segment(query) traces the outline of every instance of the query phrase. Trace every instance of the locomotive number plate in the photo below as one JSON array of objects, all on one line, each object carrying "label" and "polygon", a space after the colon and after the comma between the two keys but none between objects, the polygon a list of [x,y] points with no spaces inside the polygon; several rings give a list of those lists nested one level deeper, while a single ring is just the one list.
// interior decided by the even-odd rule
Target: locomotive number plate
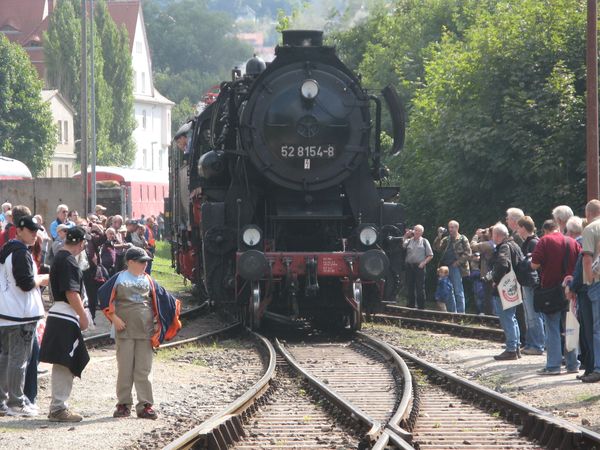
[{"label": "locomotive number plate", "polygon": [[336,154],[337,154],[335,146],[331,145],[316,145],[304,146],[282,145],[280,151],[281,157],[288,159],[304,158],[325,159],[335,158]]}]

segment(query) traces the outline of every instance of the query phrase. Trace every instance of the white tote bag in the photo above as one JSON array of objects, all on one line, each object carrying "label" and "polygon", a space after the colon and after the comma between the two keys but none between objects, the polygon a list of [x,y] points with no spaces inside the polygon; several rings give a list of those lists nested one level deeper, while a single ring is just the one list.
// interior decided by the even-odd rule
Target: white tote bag
[{"label": "white tote bag", "polygon": [[520,285],[517,280],[515,273],[511,266],[511,270],[499,281],[497,288],[502,304],[503,310],[505,310],[516,306],[522,303],[522,290]]},{"label": "white tote bag", "polygon": [[570,301],[569,309],[566,314],[565,331],[565,347],[567,351],[572,351],[577,349],[579,345],[579,335],[580,325],[577,318],[575,313],[574,302]]}]

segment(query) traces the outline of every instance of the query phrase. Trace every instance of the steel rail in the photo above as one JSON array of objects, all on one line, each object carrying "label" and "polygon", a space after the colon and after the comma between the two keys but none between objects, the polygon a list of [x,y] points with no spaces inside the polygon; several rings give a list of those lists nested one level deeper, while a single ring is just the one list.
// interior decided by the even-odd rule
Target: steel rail
[{"label": "steel rail", "polygon": [[[184,311],[179,315],[182,320],[183,318],[187,319],[206,313],[208,310],[208,300],[202,304]],[[100,345],[111,338],[110,332],[106,332],[90,336],[84,338],[87,347]]]},{"label": "steel rail", "polygon": [[[308,384],[333,405],[342,411],[366,430],[365,436],[372,444],[373,448],[385,449],[392,442],[396,448],[404,450],[415,450],[406,439],[410,440],[413,436],[398,425],[404,414],[401,408],[407,409],[410,402],[411,392],[403,396],[399,406],[396,412],[388,424],[383,425],[347,400],[302,367],[277,339],[275,339],[275,346],[289,364]],[[381,354],[388,360],[392,360],[397,365],[401,373],[405,373],[400,364],[401,358],[397,357],[392,349],[385,350],[386,344],[364,335],[363,335],[372,345]],[[410,380],[409,386],[412,391],[412,380],[408,367],[404,364]],[[388,426],[391,420],[395,421]]]},{"label": "steel rail", "polygon": [[497,411],[507,420],[516,424],[523,424],[521,434],[527,438],[537,440],[543,445],[549,448],[565,450],[580,448],[600,448],[600,434],[562,419],[553,416],[549,413],[530,406],[463,378],[455,374],[428,362],[410,353],[395,346],[390,346],[403,358],[411,361],[433,376],[435,383],[446,384],[450,391],[490,410]]},{"label": "steel rail", "polygon": [[499,342],[505,342],[505,336],[503,330],[496,328],[479,327],[467,326],[459,324],[447,322],[430,320],[415,318],[408,318],[399,316],[382,314],[378,314],[370,317],[371,322],[385,324],[390,322],[404,324],[418,328],[423,328],[429,330],[438,330],[450,334],[457,335],[461,337],[468,337],[493,340]]},{"label": "steel rail", "polygon": [[410,308],[388,303],[385,306],[384,310],[386,314],[397,316],[429,319],[462,324],[477,324],[495,328],[500,328],[500,324],[498,316],[468,314],[461,314],[443,311]]},{"label": "steel rail", "polygon": [[251,336],[262,344],[268,355],[268,367],[261,379],[256,383],[240,397],[199,425],[164,447],[165,450],[175,450],[195,448],[208,449],[226,449],[231,444],[240,440],[245,434],[242,424],[243,420],[257,409],[257,404],[271,389],[271,385],[275,376],[276,360],[276,354],[272,344],[263,336],[250,332]]},{"label": "steel rail", "polygon": [[405,429],[401,422],[408,417],[413,397],[413,382],[412,375],[409,368],[400,356],[393,349],[390,345],[366,334],[358,331],[356,335],[386,358],[387,361],[391,360],[402,378],[403,382],[403,390],[400,401],[393,415],[388,421],[385,427],[401,437],[405,441],[412,442],[412,434]]}]

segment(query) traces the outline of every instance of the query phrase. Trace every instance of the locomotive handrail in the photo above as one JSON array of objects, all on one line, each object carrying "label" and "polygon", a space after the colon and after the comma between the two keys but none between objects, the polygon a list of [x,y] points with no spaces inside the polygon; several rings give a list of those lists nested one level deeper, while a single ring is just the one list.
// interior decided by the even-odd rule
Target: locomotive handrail
[{"label": "locomotive handrail", "polygon": [[406,124],[406,114],[400,98],[396,90],[392,85],[387,85],[381,92],[385,100],[391,115],[393,132],[393,139],[394,143],[392,147],[392,156],[397,156],[400,152],[404,145]]}]

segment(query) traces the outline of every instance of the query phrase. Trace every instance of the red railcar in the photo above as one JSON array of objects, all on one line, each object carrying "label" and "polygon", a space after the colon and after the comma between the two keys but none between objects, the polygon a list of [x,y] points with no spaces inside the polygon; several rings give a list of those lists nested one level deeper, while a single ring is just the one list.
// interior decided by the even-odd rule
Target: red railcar
[{"label": "red railcar", "polygon": [[[162,172],[113,167],[96,166],[97,202],[108,207],[110,214],[121,214],[133,218],[144,216],[157,215],[164,210],[164,199],[169,196],[168,174]],[[88,173],[88,186],[91,191],[91,169]],[[74,178],[81,178],[81,173],[74,174]],[[114,193],[116,187],[117,194]]]}]

